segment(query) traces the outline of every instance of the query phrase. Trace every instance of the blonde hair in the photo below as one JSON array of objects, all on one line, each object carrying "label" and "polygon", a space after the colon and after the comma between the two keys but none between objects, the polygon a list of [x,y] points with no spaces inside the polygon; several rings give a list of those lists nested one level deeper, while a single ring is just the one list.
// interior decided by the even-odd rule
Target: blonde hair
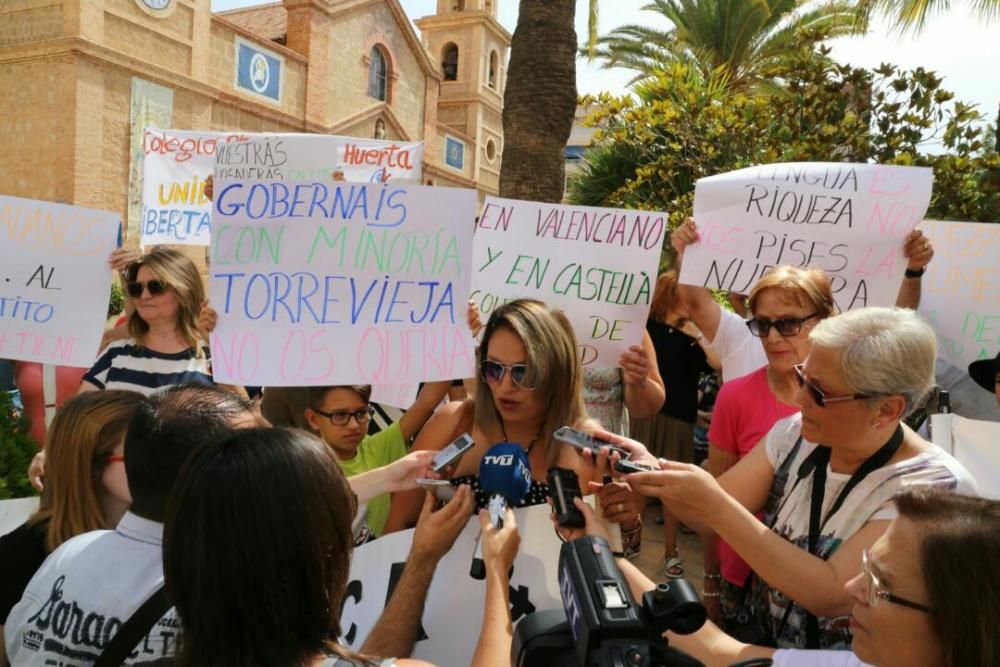
[{"label": "blonde hair", "polygon": [[[485,327],[483,338],[477,353],[478,369],[487,358],[489,340],[498,329],[504,328],[514,333],[524,345],[527,353],[525,383],[534,388],[534,392],[544,403],[544,419],[539,432],[546,447],[549,466],[556,464],[560,448],[551,446],[553,432],[563,425],[575,426],[587,418],[583,395],[583,371],[575,336],[571,325],[563,312],[537,300],[519,299],[505,304],[493,311]],[[491,389],[486,381],[476,382],[474,409],[474,423],[482,432],[491,433],[502,427],[502,420],[496,408]]]},{"label": "blonde hair", "polygon": [[809,338],[813,344],[840,351],[842,372],[846,384],[854,392],[877,397],[900,395],[906,400],[906,414],[925,397],[935,383],[936,337],[932,329],[913,310],[901,308],[869,307],[850,311],[822,321],[810,331]]},{"label": "blonde hair", "polygon": [[[137,280],[139,269],[145,265],[157,279],[165,283],[174,293],[178,302],[177,327],[179,336],[189,347],[194,348],[199,357],[203,355],[201,336],[198,330],[197,321],[202,305],[206,299],[205,287],[197,268],[192,260],[180,251],[162,246],[158,246],[128,266],[125,279],[130,282]],[[150,327],[142,318],[137,310],[133,310],[128,321],[128,332],[142,346]]]},{"label": "blonde hair", "polygon": [[747,306],[751,314],[756,313],[756,305],[761,294],[768,289],[774,289],[780,291],[784,300],[793,302],[805,307],[812,308],[818,318],[825,319],[834,313],[835,309],[830,280],[824,271],[813,268],[800,268],[788,265],[776,267],[761,277],[753,286],[748,296]]},{"label": "blonde hair", "polygon": [[48,521],[46,532],[46,549],[51,552],[68,539],[85,532],[111,527],[105,521],[98,493],[100,481],[107,464],[106,459],[123,440],[129,422],[144,398],[139,393],[123,390],[82,393],[68,401],[59,409],[48,430],[45,445],[45,484],[38,510],[28,519],[31,524]]}]

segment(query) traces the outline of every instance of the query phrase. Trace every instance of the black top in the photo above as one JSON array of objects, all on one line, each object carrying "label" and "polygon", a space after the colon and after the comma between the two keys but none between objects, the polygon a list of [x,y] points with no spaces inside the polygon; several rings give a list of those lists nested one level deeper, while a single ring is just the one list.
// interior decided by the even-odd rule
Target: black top
[{"label": "black top", "polygon": [[0,538],[0,572],[0,624],[4,625],[13,606],[19,602],[28,584],[47,556],[45,540],[48,522],[44,521],[34,525],[24,524]]},{"label": "black top", "polygon": [[698,383],[701,372],[710,369],[704,352],[696,340],[681,331],[661,322],[648,320],[646,329],[652,340],[656,355],[658,368],[665,387],[666,399],[661,409],[662,414],[693,424],[697,420]]}]

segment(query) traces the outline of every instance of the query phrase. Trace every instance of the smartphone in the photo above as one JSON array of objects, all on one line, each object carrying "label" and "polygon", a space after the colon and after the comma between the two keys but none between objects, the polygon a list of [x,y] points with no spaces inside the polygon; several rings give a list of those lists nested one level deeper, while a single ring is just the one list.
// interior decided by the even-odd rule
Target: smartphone
[{"label": "smartphone", "polygon": [[596,455],[599,451],[601,447],[607,447],[613,452],[618,452],[622,459],[626,459],[630,455],[628,451],[603,440],[598,439],[588,434],[573,428],[567,426],[563,426],[553,433],[554,438],[572,446],[581,451],[587,450],[591,451]]},{"label": "smartphone", "polygon": [[581,528],[585,526],[585,519],[582,513],[573,502],[574,498],[582,497],[578,478],[575,472],[569,469],[553,467],[548,472],[547,479],[553,503],[554,512],[559,526]]},{"label": "smartphone", "polygon": [[433,492],[438,499],[444,502],[449,501],[454,495],[456,490],[448,480],[439,480],[422,478],[415,481],[419,487]]},{"label": "smartphone", "polygon": [[640,472],[649,472],[658,470],[659,469],[650,465],[637,462],[633,462],[628,460],[620,460],[613,465],[615,471],[625,474]]},{"label": "smartphone", "polygon": [[474,441],[468,433],[464,433],[445,448],[437,453],[433,458],[431,467],[434,472],[439,473],[443,472],[445,468],[455,462],[461,455],[474,446]]}]

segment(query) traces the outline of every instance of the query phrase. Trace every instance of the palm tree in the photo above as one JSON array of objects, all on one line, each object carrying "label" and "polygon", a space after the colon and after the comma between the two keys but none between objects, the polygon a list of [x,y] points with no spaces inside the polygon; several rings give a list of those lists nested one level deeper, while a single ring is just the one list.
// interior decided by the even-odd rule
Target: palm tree
[{"label": "palm tree", "polygon": [[[927,19],[937,13],[950,10],[953,3],[947,0],[858,0],[857,10],[863,24],[867,24],[872,15],[878,14],[888,17],[893,21],[895,28],[902,32],[909,30],[920,32],[926,25]],[[972,0],[973,10],[985,21],[1000,21],[1000,0]]]},{"label": "palm tree", "polygon": [[605,68],[624,67],[638,72],[633,81],[644,79],[672,64],[681,63],[698,67],[706,79],[721,71],[735,90],[767,84],[769,70],[802,48],[802,35],[813,35],[816,41],[856,32],[859,27],[855,6],[846,0],[832,0],[824,4],[817,4],[812,0],[654,0],[642,9],[659,15],[673,25],[666,28],[657,28],[650,25],[625,25],[599,40],[597,55]]},{"label": "palm tree", "polygon": [[[503,117],[504,142],[499,189],[502,197],[557,203],[562,200],[565,182],[565,164],[564,151],[571,130],[577,103],[576,74],[577,36],[574,28],[576,0],[520,0],[517,24],[512,38],[505,91]],[[589,43],[596,44],[597,32],[598,0],[588,0]]]}]

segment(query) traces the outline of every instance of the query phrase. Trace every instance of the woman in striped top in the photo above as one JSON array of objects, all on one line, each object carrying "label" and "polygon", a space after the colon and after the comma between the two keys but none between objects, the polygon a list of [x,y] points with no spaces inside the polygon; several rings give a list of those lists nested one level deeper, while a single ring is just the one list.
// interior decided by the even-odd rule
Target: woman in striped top
[{"label": "woman in striped top", "polygon": [[114,341],[105,348],[92,368],[84,375],[80,392],[109,389],[125,389],[147,394],[166,386],[188,383],[213,383],[209,351],[197,326],[198,315],[206,298],[204,285],[195,264],[180,251],[164,247],[156,247],[125,270],[126,290],[135,307],[127,322],[129,338]]}]

